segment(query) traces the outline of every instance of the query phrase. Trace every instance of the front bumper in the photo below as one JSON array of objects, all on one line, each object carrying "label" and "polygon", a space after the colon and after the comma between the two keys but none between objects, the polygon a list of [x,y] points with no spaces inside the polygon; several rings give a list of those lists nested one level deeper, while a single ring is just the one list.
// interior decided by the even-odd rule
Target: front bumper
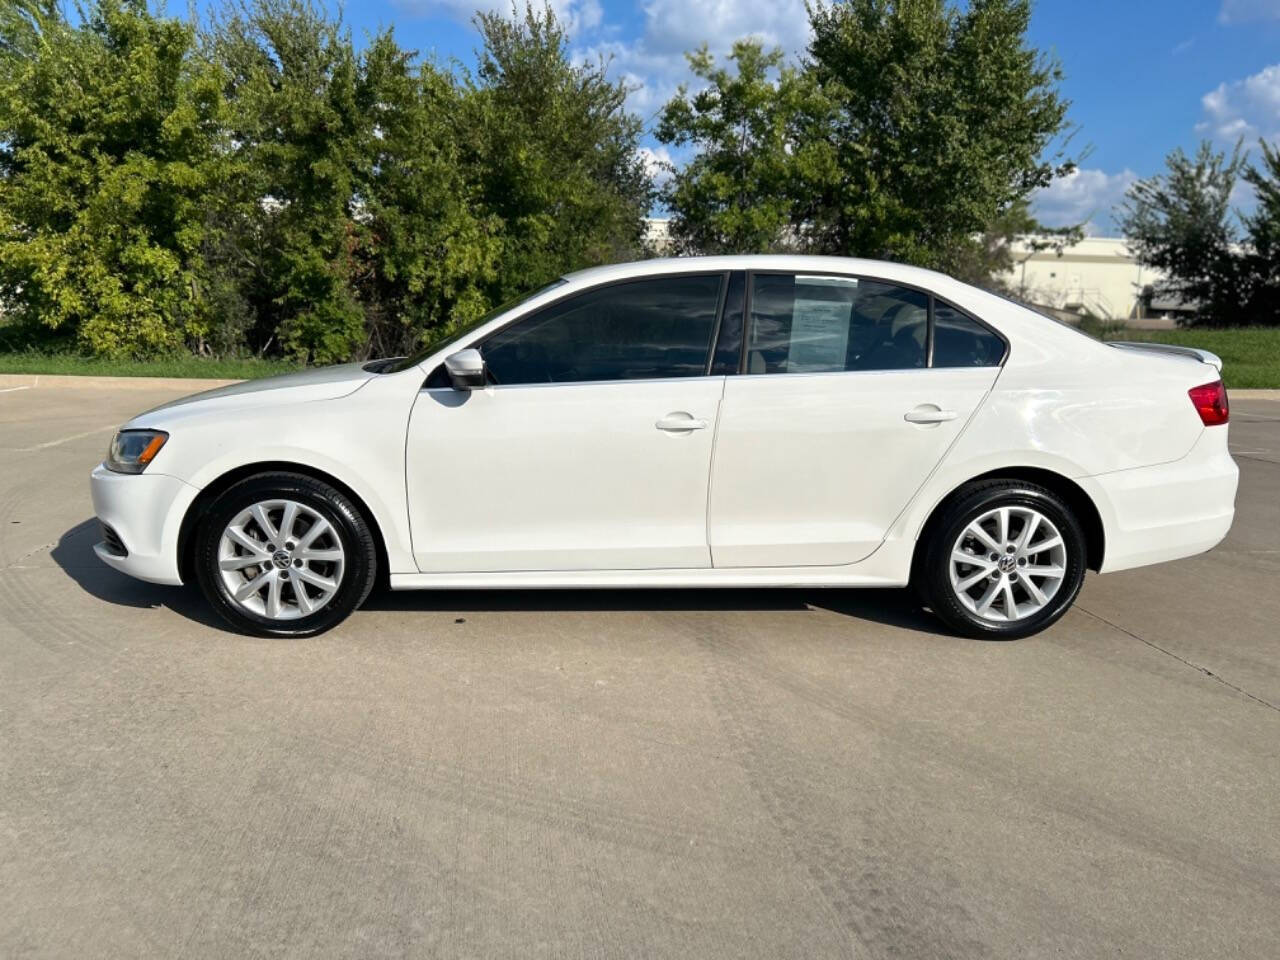
[{"label": "front bumper", "polygon": [[97,556],[110,566],[131,576],[154,583],[176,585],[182,583],[178,560],[178,541],[182,520],[200,490],[177,478],[159,474],[130,475],[115,473],[100,465],[91,472],[91,493],[95,515],[115,533],[119,543],[99,542],[94,549]]},{"label": "front bumper", "polygon": [[1208,427],[1185,458],[1170,463],[1103,474],[1082,481],[1096,504],[1108,504],[1110,517],[1104,515],[1105,551],[1101,572],[1107,573],[1182,558],[1205,552],[1223,541],[1232,523],[1239,471],[1227,448],[1227,427]]}]

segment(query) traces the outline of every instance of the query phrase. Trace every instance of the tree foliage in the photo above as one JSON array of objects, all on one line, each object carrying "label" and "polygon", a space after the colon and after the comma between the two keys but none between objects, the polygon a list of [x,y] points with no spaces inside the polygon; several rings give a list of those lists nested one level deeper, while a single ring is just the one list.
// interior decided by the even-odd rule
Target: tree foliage
[{"label": "tree foliage", "polygon": [[495,275],[487,288],[491,299],[501,302],[553,279],[568,264],[600,264],[627,258],[638,251],[653,195],[639,150],[642,123],[624,109],[625,85],[608,80],[605,63],[575,64],[570,58],[566,31],[553,16],[526,7],[524,14],[509,18],[482,12],[476,19],[483,43],[476,72],[463,78],[461,116],[463,162],[476,173],[477,202],[505,225],[504,242]]},{"label": "tree foliage", "polygon": [[782,50],[765,51],[760,42],[745,40],[735,43],[729,56],[734,71],[718,65],[705,47],[688,57],[692,73],[706,85],[692,95],[684,85],[664,107],[655,133],[659,140],[679,148],[693,148],[696,152],[685,166],[673,171],[660,197],[672,214],[671,233],[679,251],[710,253],[760,253],[785,248],[789,243],[799,146],[794,127],[805,102],[814,92],[808,78],[792,67],[784,66]]},{"label": "tree foliage", "polygon": [[79,23],[68,23],[53,0],[7,4],[0,39],[0,297],[18,317],[76,338],[102,354],[158,352],[200,335],[216,322],[204,295],[200,249],[205,240],[204,197],[218,192],[228,170],[220,152],[225,108],[218,70],[192,56],[195,35],[190,25],[150,15],[143,0],[105,0],[81,11]]},{"label": "tree foliage", "polygon": [[1066,128],[1067,103],[1058,95],[1059,67],[1026,44],[1028,0],[975,0],[961,7],[939,0],[849,0],[831,5],[819,2],[809,9],[813,35],[806,59],[794,70],[750,40],[734,46],[735,73],[716,67],[704,50],[690,60],[706,87],[692,96],[682,89],[666,107],[656,134],[665,144],[695,146],[699,152],[673,179],[664,197],[682,242],[688,247],[746,251],[788,246],[824,253],[886,258],[954,271],[981,258],[974,240],[1052,178],[1074,169],[1069,159],[1045,156]]},{"label": "tree foliage", "polygon": [[1165,278],[1155,286],[1155,293],[1181,301],[1194,309],[1197,322],[1213,325],[1232,325],[1246,322],[1247,293],[1243,285],[1242,260],[1239,251],[1240,236],[1231,206],[1231,197],[1242,166],[1240,145],[1228,156],[1204,141],[1193,158],[1177,148],[1166,157],[1166,171],[1130,186],[1119,223],[1131,250],[1143,264],[1159,270]]},{"label": "tree foliage", "polygon": [[1243,170],[1243,178],[1253,189],[1257,203],[1253,214],[1244,218],[1249,247],[1243,252],[1243,269],[1248,289],[1247,319],[1253,323],[1280,324],[1280,148],[1261,140],[1259,144],[1260,163],[1251,163]]},{"label": "tree foliage", "polygon": [[245,0],[197,23],[150,12],[145,0],[91,0],[67,15],[55,0],[3,0],[0,9],[0,292],[10,320],[71,339],[87,351],[111,356],[146,356],[184,347],[207,353],[270,352],[320,362],[409,350],[432,332],[483,313],[496,301],[569,270],[632,255],[638,250],[651,193],[638,148],[640,123],[624,109],[625,89],[608,81],[603,67],[573,64],[564,32],[549,9],[477,17],[481,43],[475,75],[422,61],[385,30],[357,44],[341,21],[311,0]]}]

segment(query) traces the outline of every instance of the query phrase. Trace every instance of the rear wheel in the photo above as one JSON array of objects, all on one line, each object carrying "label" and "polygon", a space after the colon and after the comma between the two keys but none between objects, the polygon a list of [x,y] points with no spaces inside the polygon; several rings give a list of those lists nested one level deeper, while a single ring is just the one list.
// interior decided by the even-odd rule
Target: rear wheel
[{"label": "rear wheel", "polygon": [[327,483],[299,474],[269,473],[242,480],[219,496],[203,519],[196,538],[195,568],[200,586],[211,604],[233,627],[256,635],[302,637],[318,634],[344,620],[368,595],[376,574],[376,548],[367,522],[347,496]]},{"label": "rear wheel", "polygon": [[1083,582],[1087,553],[1084,531],[1069,509],[1051,490],[1032,484],[1008,480],[990,480],[962,489],[933,525],[915,574],[916,585],[927,606],[952,629],[965,635],[993,639],[1013,639],[1039,632],[1060,618],[1072,604]]}]

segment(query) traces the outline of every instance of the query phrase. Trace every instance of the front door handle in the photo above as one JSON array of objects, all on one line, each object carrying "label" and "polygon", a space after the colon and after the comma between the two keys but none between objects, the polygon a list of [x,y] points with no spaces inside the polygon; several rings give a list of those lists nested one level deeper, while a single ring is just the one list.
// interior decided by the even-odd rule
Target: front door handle
[{"label": "front door handle", "polygon": [[687,412],[673,412],[655,422],[655,427],[659,430],[674,433],[686,433],[697,430],[705,429],[708,425],[707,420],[695,418]]},{"label": "front door handle", "polygon": [[909,411],[904,415],[904,419],[908,422],[916,424],[935,424],[955,420],[958,415],[955,411],[945,410],[931,404],[923,404]]}]

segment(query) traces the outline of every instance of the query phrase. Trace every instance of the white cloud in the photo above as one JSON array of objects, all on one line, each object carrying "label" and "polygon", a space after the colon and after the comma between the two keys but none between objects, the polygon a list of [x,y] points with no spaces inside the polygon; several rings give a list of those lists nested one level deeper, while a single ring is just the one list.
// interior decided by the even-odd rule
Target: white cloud
[{"label": "white cloud", "polygon": [[643,4],[644,26],[641,35],[633,41],[610,40],[585,45],[579,55],[584,58],[606,57],[611,61],[611,73],[632,88],[628,106],[648,121],[669,99],[680,84],[691,80],[685,56],[705,43],[717,57],[724,57],[735,40],[750,36],[761,40],[768,47],[780,46],[788,56],[794,57],[806,47],[809,37],[809,23],[803,0],[775,0],[767,4],[751,0],[648,0]]},{"label": "white cloud", "polygon": [[1264,137],[1268,139],[1280,139],[1280,63],[1266,67],[1257,73],[1242,80],[1222,83],[1201,98],[1205,118],[1195,129],[1222,141],[1234,141],[1242,137],[1248,140]]},{"label": "white cloud", "polygon": [[1138,179],[1136,174],[1128,169],[1113,175],[1099,169],[1078,169],[1069,175],[1058,179],[1036,193],[1032,199],[1032,210],[1036,217],[1048,226],[1065,226],[1084,223],[1086,234],[1095,235],[1116,231],[1111,215],[1122,200],[1128,187]]},{"label": "white cloud", "polygon": [[1237,23],[1273,19],[1280,19],[1280,0],[1223,0],[1219,15],[1220,23]]},{"label": "white cloud", "polygon": [[[424,15],[443,15],[467,24],[477,12],[494,12],[510,15],[512,11],[512,0],[395,0],[398,6],[411,14]],[[603,19],[603,10],[598,0],[547,0],[559,20],[564,24],[571,36],[577,36],[599,27]],[[516,4],[518,11],[523,11],[525,3],[521,0]],[[541,9],[542,3],[537,2],[534,9]]]},{"label": "white cloud", "polygon": [[646,173],[655,184],[660,187],[670,178],[672,168],[675,162],[670,150],[664,146],[653,147],[641,146],[639,151]]},{"label": "white cloud", "polygon": [[754,36],[764,41],[767,46],[781,46],[789,55],[798,52],[808,41],[808,18],[802,0],[778,0],[765,4],[748,0],[650,0],[644,5],[645,21],[644,43],[650,51],[682,54],[708,42],[714,50],[727,50],[733,41],[746,36]]}]

